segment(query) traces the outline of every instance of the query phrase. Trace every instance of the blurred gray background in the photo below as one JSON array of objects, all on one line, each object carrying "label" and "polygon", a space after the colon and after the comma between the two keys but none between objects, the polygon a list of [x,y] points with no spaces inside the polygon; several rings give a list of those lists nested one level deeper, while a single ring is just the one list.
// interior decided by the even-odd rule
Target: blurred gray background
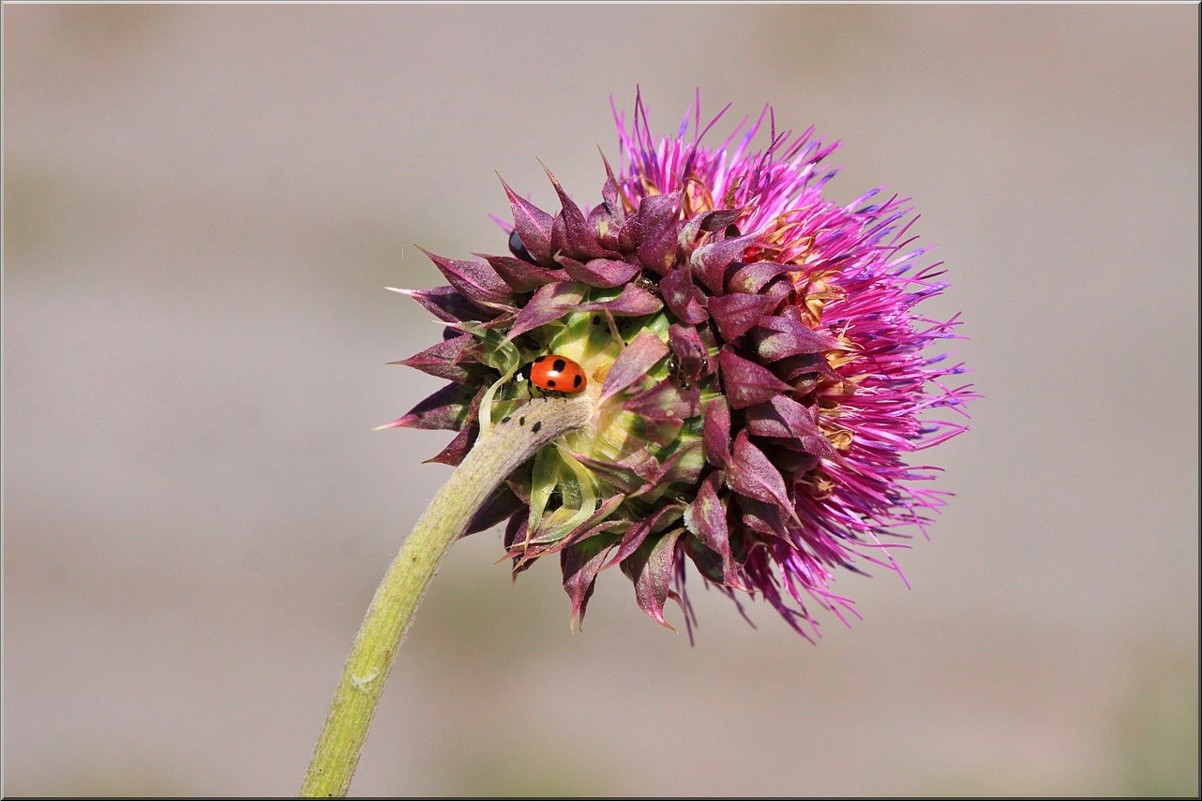
[{"label": "blurred gray background", "polygon": [[538,564],[511,586],[496,531],[459,543],[443,567],[400,654],[352,789],[354,794],[942,795],[1198,794],[1198,14],[1187,6],[4,6],[3,543],[3,791],[8,794],[292,794],[298,788],[350,642],[380,575],[448,468],[420,463],[449,440],[448,433],[370,430],[402,413],[441,382],[386,361],[406,357],[438,337],[439,327],[417,305],[382,288],[442,283],[415,243],[452,257],[505,248],[490,214],[508,211],[495,172],[545,206],[554,198],[536,159],[542,159],[578,199],[595,203],[604,177],[596,146],[617,157],[608,99],[629,110],[639,83],[657,131],[674,132],[698,86],[707,112],[735,103],[718,133],[772,101],[779,124],[843,141],[831,197],[845,203],[879,183],[912,198],[923,216],[915,229],[947,264],[953,289],[924,308],[935,316],[963,310],[970,341],[957,347],[985,398],[974,405],[974,431],[930,453],[956,498],[925,541],[898,555],[913,589],[890,574],[838,579],[866,618],[848,630],[828,615],[819,645],[808,645],[758,602],[747,627],[728,600],[692,582],[701,623],[696,648],[639,613],[625,577],[604,575],[582,632],[571,634],[556,563]]}]

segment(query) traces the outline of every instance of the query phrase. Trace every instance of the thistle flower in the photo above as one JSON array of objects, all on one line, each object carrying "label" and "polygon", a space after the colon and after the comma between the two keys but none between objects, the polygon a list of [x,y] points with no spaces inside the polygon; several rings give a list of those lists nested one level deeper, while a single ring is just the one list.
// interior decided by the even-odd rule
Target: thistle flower
[{"label": "thistle flower", "polygon": [[[934,409],[963,413],[971,388],[944,383],[964,368],[927,349],[938,340],[955,338],[957,318],[935,321],[915,312],[916,305],[946,288],[935,265],[921,266],[924,249],[913,249],[908,201],[871,192],[843,207],[824,198],[823,189],[836,172],[819,166],[838,145],[777,131],[770,107],[749,127],[746,120],[713,150],[701,142],[726,109],[702,129],[698,104],[674,137],[653,138],[640,98],[630,124],[614,110],[622,152],[617,172],[602,155],[606,176],[598,205],[580,207],[547,171],[561,208],[554,213],[540,209],[502,182],[512,213],[506,253],[457,260],[426,252],[450,286],[403,291],[445,324],[444,340],[401,362],[451,382],[390,425],[455,430],[458,434],[432,461],[458,465],[480,434],[520,411],[533,389],[521,379],[521,368],[543,354],[558,354],[581,365],[594,411],[590,425],[546,446],[510,476],[476,516],[468,532],[506,522],[504,545],[515,575],[543,556],[558,555],[574,623],[582,619],[599,573],[616,566],[633,582],[638,607],[664,626],[667,600],[681,604],[690,633],[695,622],[684,586],[690,562],[705,583],[734,598],[760,595],[807,639],[819,630],[809,605],[827,608],[845,623],[855,604],[830,586],[841,568],[859,573],[864,562],[900,572],[892,554],[944,504],[946,493],[923,487],[937,468],[907,464],[906,458],[966,430],[965,424],[930,415]],[[768,144],[751,153],[752,140],[766,127]]]}]

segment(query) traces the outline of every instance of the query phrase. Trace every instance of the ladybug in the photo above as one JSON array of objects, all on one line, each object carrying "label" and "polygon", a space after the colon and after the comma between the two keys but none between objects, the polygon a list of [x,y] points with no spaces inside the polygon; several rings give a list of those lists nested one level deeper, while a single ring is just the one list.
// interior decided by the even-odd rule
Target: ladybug
[{"label": "ladybug", "polygon": [[588,384],[583,370],[579,364],[569,358],[555,354],[544,354],[522,368],[522,375],[539,389],[567,394],[574,394],[583,391]]}]

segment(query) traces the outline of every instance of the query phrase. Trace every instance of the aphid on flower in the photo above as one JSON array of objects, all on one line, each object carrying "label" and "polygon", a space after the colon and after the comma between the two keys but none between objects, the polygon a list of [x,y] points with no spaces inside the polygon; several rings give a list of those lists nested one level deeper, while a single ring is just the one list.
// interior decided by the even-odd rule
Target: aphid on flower
[{"label": "aphid on flower", "polygon": [[524,365],[519,374],[537,388],[545,391],[567,394],[574,394],[583,391],[588,384],[583,370],[579,364],[569,358],[555,354],[545,354]]}]

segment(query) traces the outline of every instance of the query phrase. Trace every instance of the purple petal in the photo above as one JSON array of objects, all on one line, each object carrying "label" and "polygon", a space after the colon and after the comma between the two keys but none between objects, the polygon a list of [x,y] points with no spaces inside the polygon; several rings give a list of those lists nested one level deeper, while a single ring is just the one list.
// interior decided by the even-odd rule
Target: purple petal
[{"label": "purple petal", "polygon": [[488,308],[499,306],[511,306],[513,301],[512,291],[491,266],[482,260],[451,260],[419,247],[444,275],[450,284],[472,303]]},{"label": "purple petal", "polygon": [[806,450],[800,440],[790,439],[771,439],[763,442],[763,449],[767,455],[796,493],[796,485],[805,479],[805,474],[821,464],[820,457]]},{"label": "purple petal", "polygon": [[732,224],[736,222],[740,216],[744,213],[744,209],[725,209],[711,211],[705,214],[700,217],[700,226],[701,230],[709,232],[724,231]]},{"label": "purple petal", "polygon": [[506,284],[516,292],[531,292],[548,283],[568,280],[568,274],[560,269],[550,270],[535,265],[522,259],[512,257],[475,254],[479,255],[487,261]]},{"label": "purple petal", "polygon": [[814,417],[816,410],[805,406],[784,395],[776,395],[767,403],[752,407],[746,410],[747,429],[751,435],[793,439],[799,442],[806,452],[825,458],[836,458],[838,453],[822,433]]},{"label": "purple petal", "polygon": [[558,282],[551,284],[547,284],[539,288],[517,315],[507,335],[507,339],[511,340],[522,334],[559,318],[573,310],[580,304],[583,298],[583,290],[574,282]]},{"label": "purple petal", "polygon": [[545,170],[561,202],[562,210],[552,221],[550,250],[552,257],[558,256],[561,251],[574,258],[586,259],[619,255],[606,249],[599,244],[582,211],[571,199],[554,176],[544,165]]},{"label": "purple petal", "polygon": [[466,529],[463,536],[490,529],[510,517],[524,505],[506,484],[502,484],[481,506],[473,516]]},{"label": "purple petal", "polygon": [[789,523],[782,517],[780,507],[775,503],[766,503],[745,498],[740,500],[739,508],[742,513],[742,524],[751,530],[771,537],[780,538],[786,537],[789,532]]},{"label": "purple petal", "polygon": [[678,233],[678,245],[684,254],[690,254],[695,248],[698,241],[703,235],[702,226],[702,219],[698,217],[694,217],[683,222]]},{"label": "purple petal", "polygon": [[[784,280],[770,282],[758,293],[771,298],[779,304],[785,301],[795,294],[795,290],[790,281]],[[791,307],[785,306],[786,309]]]},{"label": "purple petal", "polygon": [[496,312],[483,310],[472,304],[451,286],[440,286],[425,290],[394,289],[394,291],[411,298],[441,321],[455,323],[466,321],[479,321],[491,318]]},{"label": "purple petal", "polygon": [[386,426],[436,430],[441,429],[460,429],[467,418],[472,402],[471,388],[457,384],[448,384],[420,402],[404,415]]},{"label": "purple petal", "polygon": [[663,421],[639,420],[640,433],[645,441],[666,448],[674,445],[678,440],[683,424],[683,420],[675,418]]},{"label": "purple petal", "polygon": [[661,467],[655,484],[665,486],[673,483],[680,482],[691,486],[695,485],[702,469],[705,465],[703,455],[696,452],[702,448],[700,441],[694,441],[682,446],[667,459]]},{"label": "purple petal", "polygon": [[705,416],[703,428],[703,440],[706,458],[709,463],[723,469],[729,465],[731,457],[731,420],[730,411],[725,400],[719,396],[709,401],[705,406]]},{"label": "purple petal", "polygon": [[767,401],[777,394],[791,391],[791,387],[780,380],[768,369],[737,355],[729,346],[723,346],[719,354],[719,363],[725,395],[733,408],[740,409]]},{"label": "purple petal", "polygon": [[706,233],[716,234],[710,239],[716,242],[718,238],[732,238],[737,235],[737,227],[734,235],[728,235],[730,228],[745,211],[744,209],[722,209],[708,212],[688,219],[680,230],[679,243],[682,249],[690,256]]},{"label": "purple petal", "polygon": [[737,268],[730,276],[728,282],[728,289],[733,292],[743,292],[751,294],[759,294],[768,283],[777,277],[797,269],[797,265],[771,262],[756,262]]},{"label": "purple petal", "polygon": [[741,262],[742,257],[747,248],[760,244],[762,238],[757,232],[744,236],[726,239],[703,246],[694,252],[690,258],[690,264],[699,281],[713,294],[720,294],[724,292],[727,269],[732,263]]},{"label": "purple petal", "polygon": [[505,483],[524,504],[528,505],[530,501],[531,477],[528,471],[518,470],[513,473],[506,479]]},{"label": "purple petal", "polygon": [[562,527],[542,528],[533,532],[530,538],[531,542],[548,543],[547,547],[539,548],[538,556],[559,551],[564,548],[594,536],[608,529],[620,525],[623,521],[609,519],[614,510],[626,500],[622,493],[615,493],[606,498],[596,510],[583,522],[568,530]]},{"label": "purple petal", "polygon": [[707,349],[694,327],[672,324],[669,329],[669,345],[678,365],[679,377],[689,384],[695,384],[712,370]]},{"label": "purple petal", "polygon": [[426,461],[426,463],[440,463],[452,466],[456,466],[460,464],[472,447],[479,433],[479,427],[477,423],[479,406],[486,391],[485,387],[481,385],[472,398],[458,432],[452,440],[440,453]]},{"label": "purple petal", "polygon": [[641,264],[661,276],[667,274],[676,262],[677,249],[679,238],[679,223],[674,220],[670,220],[658,228],[640,244],[636,252],[636,256]]},{"label": "purple petal", "polygon": [[609,568],[623,561],[636,551],[642,544],[648,535],[658,533],[666,529],[681,517],[683,510],[682,504],[677,503],[659,506],[650,516],[638,521],[626,533],[623,537],[617,551],[609,562]]},{"label": "purple petal", "polygon": [[622,222],[621,218],[612,212],[608,204],[602,203],[590,211],[587,218],[587,225],[600,246],[617,253],[617,233],[620,229]]},{"label": "purple petal", "polygon": [[765,361],[774,361],[797,354],[822,352],[840,347],[838,340],[825,333],[813,330],[798,320],[778,316],[761,318],[754,336],[757,355]]},{"label": "purple petal", "polygon": [[597,474],[607,483],[628,496],[639,494],[654,482],[661,472],[659,462],[646,448],[643,447],[619,461],[598,460],[573,452],[574,457],[584,465]]},{"label": "purple petal", "polygon": [[468,376],[467,370],[460,364],[470,352],[476,338],[469,334],[462,334],[445,340],[406,359],[389,363],[403,365],[412,367],[430,375],[458,383],[464,383]]},{"label": "purple petal", "polygon": [[623,213],[623,206],[619,199],[619,192],[617,182],[612,167],[602,151],[601,156],[606,173],[607,179],[602,190],[602,197],[605,205],[616,215],[621,216]]},{"label": "purple petal", "polygon": [[562,255],[557,257],[557,261],[569,276],[579,282],[598,288],[612,288],[624,285],[638,274],[639,267],[620,260],[594,258],[583,264],[574,259]]},{"label": "purple petal", "polygon": [[759,437],[787,438],[793,436],[792,431],[788,423],[782,419],[771,401],[744,409],[744,414],[747,431],[752,435]]},{"label": "purple petal", "polygon": [[526,538],[526,533],[529,518],[528,511],[519,510],[512,515],[508,522],[503,537],[503,546],[507,552],[513,550],[519,542],[523,542]]},{"label": "purple petal", "polygon": [[708,312],[717,325],[721,336],[728,341],[736,339],[754,327],[768,311],[775,307],[776,301],[770,297],[739,293],[710,297],[708,305]]},{"label": "purple petal", "polygon": [[730,546],[726,504],[718,497],[718,490],[722,485],[723,475],[721,471],[714,471],[700,485],[696,498],[685,510],[684,521],[687,529],[710,549],[721,557],[724,583],[730,586],[737,584],[737,572]]},{"label": "purple petal", "polygon": [[[725,585],[724,567],[720,556],[709,548],[696,536],[688,536],[683,541],[685,554],[691,559],[701,575],[713,583],[719,585]],[[734,588],[747,589],[739,585],[736,575]]]},{"label": "purple petal", "polygon": [[660,275],[666,274],[675,261],[678,238],[680,193],[644,196],[640,201],[638,211],[625,222],[618,234],[618,246],[625,252],[634,251],[640,263]]},{"label": "purple petal", "polygon": [[609,537],[595,537],[583,541],[561,551],[560,556],[564,590],[569,596],[572,606],[571,616],[573,624],[578,627],[582,624],[588,602],[592,595],[597,575],[603,567],[615,544]]},{"label": "purple petal", "polygon": [[592,210],[588,216],[588,225],[600,245],[617,253],[620,249],[618,243],[618,235],[625,221],[624,205],[619,198],[618,185],[611,166],[602,152],[601,156],[606,172],[607,178],[602,190],[603,203]]},{"label": "purple petal", "polygon": [[663,302],[652,293],[635,283],[625,285],[620,295],[613,299],[582,304],[578,307],[578,311],[605,311],[617,317],[632,316],[642,316],[652,314],[663,308]]},{"label": "purple petal", "polygon": [[673,314],[684,323],[691,325],[697,325],[709,318],[704,307],[706,297],[693,283],[691,273],[687,268],[680,268],[671,271],[660,280],[659,287],[665,303]]},{"label": "purple petal", "polygon": [[511,556],[512,563],[511,570],[513,578],[533,565],[534,560],[524,558],[521,554],[522,549],[518,547],[517,543],[523,543],[527,540],[528,528],[528,510],[520,510],[511,517],[506,529],[503,540],[507,555],[517,552],[519,555]]},{"label": "purple petal", "polygon": [[536,260],[545,265],[552,264],[550,249],[550,238],[552,223],[552,216],[517,195],[502,178],[502,183],[511,207],[515,228],[524,247]]},{"label": "purple petal", "polygon": [[619,234],[619,246],[624,251],[635,250],[644,242],[677,218],[679,211],[680,193],[673,194],[659,194],[646,196],[641,199],[636,213],[627,219]]},{"label": "purple petal", "polygon": [[760,449],[751,443],[746,431],[740,431],[735,439],[731,463],[726,475],[726,483],[738,494],[768,503],[774,503],[783,511],[795,518],[796,514],[784,481],[780,473]]},{"label": "purple petal", "polygon": [[650,549],[646,548],[647,543],[630,557],[621,563],[622,569],[634,582],[637,603],[644,612],[665,627],[675,630],[664,618],[663,607],[668,598],[676,596],[669,587],[675,574],[676,542],[684,529],[677,528],[658,539]]},{"label": "purple petal", "polygon": [[599,402],[603,402],[640,379],[661,359],[668,354],[668,347],[652,331],[644,330],[631,342],[626,347],[614,362],[605,379]]},{"label": "purple petal", "polygon": [[[815,387],[817,376],[826,374],[837,380],[838,376],[829,365],[823,355],[819,353],[800,354],[782,359],[773,364],[774,372],[790,383],[799,394],[804,394]],[[801,376],[811,376],[805,380]]]},{"label": "purple petal", "polygon": [[452,440],[439,454],[426,460],[426,463],[439,463],[451,466],[458,466],[469,452],[479,430],[478,426],[473,423],[461,429]]},{"label": "purple petal", "polygon": [[688,418],[698,415],[700,411],[700,389],[693,384],[687,388],[682,388],[667,380],[663,380],[625,402],[623,408],[644,418],[656,421]]}]

